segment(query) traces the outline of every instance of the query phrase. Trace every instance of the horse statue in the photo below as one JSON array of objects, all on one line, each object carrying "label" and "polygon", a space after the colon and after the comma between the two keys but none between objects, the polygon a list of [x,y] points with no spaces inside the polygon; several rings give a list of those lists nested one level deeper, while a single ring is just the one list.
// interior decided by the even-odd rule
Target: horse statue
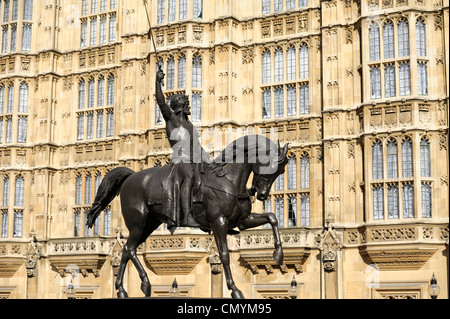
[{"label": "horse statue", "polygon": [[[227,287],[231,292],[232,298],[244,298],[243,294],[236,286],[232,277],[227,242],[227,233],[237,233],[232,229],[237,227],[241,230],[257,227],[269,223],[273,230],[275,251],[272,258],[281,266],[284,257],[278,227],[278,221],[273,213],[251,213],[252,195],[262,201],[267,200],[272,185],[276,178],[284,172],[287,160],[288,143],[282,149],[280,145],[261,135],[250,135],[239,138],[226,147],[212,163],[208,165],[201,177],[201,201],[193,201],[192,214],[196,222],[203,231],[213,232],[226,278]],[[128,298],[127,293],[122,285],[125,268],[130,258],[137,269],[141,280],[141,289],[147,298],[151,296],[151,285],[145,271],[136,254],[137,247],[147,239],[151,233],[163,223],[167,223],[168,218],[163,212],[162,206],[164,193],[164,181],[168,178],[172,166],[177,164],[170,164],[160,167],[156,167],[137,172],[124,167],[119,167],[112,170],[105,176],[99,187],[91,209],[88,213],[87,225],[91,228],[100,213],[120,194],[122,215],[129,232],[129,236],[123,250],[115,285],[118,298]],[[247,184],[253,172],[252,187],[248,189]]]}]

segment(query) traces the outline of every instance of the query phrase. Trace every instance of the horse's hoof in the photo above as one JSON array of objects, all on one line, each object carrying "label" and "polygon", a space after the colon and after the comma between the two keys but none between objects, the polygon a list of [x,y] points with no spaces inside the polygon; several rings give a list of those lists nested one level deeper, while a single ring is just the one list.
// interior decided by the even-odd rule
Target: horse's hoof
[{"label": "horse's hoof", "polygon": [[124,291],[119,291],[117,294],[117,295],[119,299],[123,299],[128,298],[128,294],[123,290]]},{"label": "horse's hoof", "polygon": [[284,254],[282,249],[278,249],[274,251],[273,257],[275,261],[278,265],[282,265],[283,264]]},{"label": "horse's hoof", "polygon": [[143,292],[146,297],[150,297],[151,295],[151,287],[150,283],[146,282],[142,282],[141,287],[142,292]]},{"label": "horse's hoof", "polygon": [[239,290],[234,290],[231,295],[233,299],[245,299],[245,298],[241,291]]}]

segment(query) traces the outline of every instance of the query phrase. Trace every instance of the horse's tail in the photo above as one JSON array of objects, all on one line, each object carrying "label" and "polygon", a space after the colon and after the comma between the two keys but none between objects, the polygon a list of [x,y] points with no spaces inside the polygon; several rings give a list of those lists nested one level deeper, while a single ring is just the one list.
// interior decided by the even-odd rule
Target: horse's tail
[{"label": "horse's tail", "polygon": [[125,167],[119,167],[112,170],[106,174],[98,188],[96,196],[91,208],[87,214],[87,218],[86,225],[90,228],[92,228],[95,221],[100,214],[112,201],[115,197],[119,195],[122,186],[126,179],[135,173],[134,171]]}]

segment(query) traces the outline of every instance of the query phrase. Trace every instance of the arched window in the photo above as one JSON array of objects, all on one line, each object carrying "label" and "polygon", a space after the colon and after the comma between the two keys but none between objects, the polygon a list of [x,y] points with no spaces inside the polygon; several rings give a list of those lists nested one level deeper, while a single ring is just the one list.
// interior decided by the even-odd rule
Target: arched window
[{"label": "arched window", "polygon": [[304,194],[302,195],[301,196],[300,210],[301,216],[301,226],[305,227],[310,226],[310,195],[308,194]]},{"label": "arched window", "polygon": [[78,97],[78,108],[80,109],[84,109],[85,107],[85,94],[86,88],[84,79],[83,79],[79,82]]},{"label": "arched window", "polygon": [[297,187],[297,162],[296,157],[291,157],[288,161],[288,168],[287,166],[288,172],[288,189],[291,190],[296,189]]},{"label": "arched window", "polygon": [[388,21],[384,24],[383,29],[383,41],[384,47],[383,45],[384,51],[384,58],[387,59],[394,58],[394,52],[395,48],[394,41],[394,27],[392,21]]},{"label": "arched window", "polygon": [[170,57],[167,63],[167,82],[166,80],[167,89],[174,89],[175,70],[175,61],[173,57]]},{"label": "arched window", "polygon": [[274,58],[275,62],[275,73],[274,75],[275,77],[274,81],[277,82],[282,82],[284,77],[283,70],[283,52],[281,48],[279,48],[275,50]]},{"label": "arched window", "polygon": [[82,179],[81,175],[79,175],[76,177],[75,184],[75,205],[80,205],[82,200],[81,201],[82,195]]},{"label": "arched window", "polygon": [[411,140],[408,138],[402,142],[402,177],[412,177],[413,175],[413,165],[412,148],[412,144]]},{"label": "arched window", "polygon": [[297,225],[297,198],[294,196],[289,196],[288,199],[288,227],[296,227]]},{"label": "arched window", "polygon": [[6,90],[4,85],[3,85],[1,86],[0,87],[0,113],[1,115],[4,111],[5,101],[5,92]]},{"label": "arched window", "polygon": [[193,58],[192,77],[192,87],[197,88],[201,88],[202,86],[202,59],[200,55],[196,54]]},{"label": "arched window", "polygon": [[186,87],[186,59],[184,55],[182,55],[178,60],[178,88],[182,89]]},{"label": "arched window", "polygon": [[398,26],[398,55],[401,57],[410,55],[409,54],[409,37],[408,22],[405,20],[400,20]]},{"label": "arched window", "polygon": [[374,99],[381,98],[381,79],[380,66],[378,65],[379,66],[374,66],[370,68],[370,74],[371,94],[371,98]]},{"label": "arched window", "polygon": [[369,27],[369,43],[370,61],[380,60],[380,39],[379,28],[378,24],[374,23]]},{"label": "arched window", "polygon": [[290,81],[295,80],[296,78],[296,53],[295,48],[291,46],[291,47],[288,48],[287,53],[287,80]]},{"label": "arched window", "polygon": [[16,211],[14,214],[14,221],[13,236],[16,238],[20,238],[22,237],[23,229],[23,212],[21,211]]},{"label": "arched window", "polygon": [[300,175],[301,173],[300,188],[303,189],[309,189],[310,187],[310,159],[308,155],[304,153],[301,157],[300,162]]},{"label": "arched window", "polygon": [[267,50],[263,52],[262,57],[262,82],[263,84],[270,83],[271,81],[271,53]]},{"label": "arched window", "polygon": [[108,78],[108,86],[107,99],[107,103],[108,105],[112,105],[114,104],[115,86],[115,79],[113,75],[110,75]]},{"label": "arched window", "polygon": [[427,63],[424,61],[419,61],[418,64],[417,80],[418,86],[418,94],[421,95],[428,95],[428,80],[427,67]]},{"label": "arched window", "polygon": [[282,117],[284,114],[284,92],[283,87],[276,87],[274,90],[274,116],[277,117]]},{"label": "arched window", "polygon": [[9,205],[9,177],[6,176],[3,181],[3,206],[5,206],[5,207]]},{"label": "arched window", "polygon": [[398,176],[398,167],[397,162],[398,164],[397,153],[397,144],[394,140],[390,140],[387,145],[387,178],[397,178]]},{"label": "arched window", "polygon": [[420,162],[421,168],[421,176],[424,177],[430,177],[431,175],[430,153],[430,144],[427,139],[423,138],[421,141],[420,146],[420,154],[421,164]]},{"label": "arched window", "polygon": [[92,177],[89,173],[85,178],[85,204],[91,204],[92,200],[91,200],[92,182]]},{"label": "arched window", "polygon": [[92,108],[94,107],[95,95],[95,81],[93,78],[89,80],[88,85],[88,108]]},{"label": "arched window", "polygon": [[375,180],[379,179],[383,179],[383,154],[382,145],[380,141],[377,141],[373,144],[372,149],[372,178]]},{"label": "arched window", "polygon": [[15,181],[15,196],[14,205],[18,207],[20,207],[24,206],[24,180],[22,176],[18,176]]},{"label": "arched window", "polygon": [[295,85],[288,85],[287,88],[287,115],[290,116],[296,115],[297,105],[297,98],[296,89]]},{"label": "arched window", "polygon": [[29,89],[27,84],[26,83],[22,83],[19,90],[19,112],[26,113],[28,112],[29,92]]},{"label": "arched window", "polygon": [[98,83],[97,102],[97,106],[100,107],[104,106],[105,98],[105,80],[103,76],[99,78]]},{"label": "arched window", "polygon": [[307,44],[302,44],[299,50],[299,78],[301,79],[305,79],[309,77],[309,50]]},{"label": "arched window", "polygon": [[399,64],[399,80],[400,96],[410,95],[411,93],[410,84],[411,86],[410,75],[410,66],[409,62],[402,62],[400,63]]},{"label": "arched window", "polygon": [[389,64],[385,64],[384,74],[385,84],[385,96],[386,98],[390,97],[394,97],[396,94],[395,73],[395,68],[393,64]]},{"label": "arched window", "polygon": [[418,19],[416,23],[416,42],[417,56],[421,56],[422,57],[426,56],[426,27],[424,22],[422,19]]}]

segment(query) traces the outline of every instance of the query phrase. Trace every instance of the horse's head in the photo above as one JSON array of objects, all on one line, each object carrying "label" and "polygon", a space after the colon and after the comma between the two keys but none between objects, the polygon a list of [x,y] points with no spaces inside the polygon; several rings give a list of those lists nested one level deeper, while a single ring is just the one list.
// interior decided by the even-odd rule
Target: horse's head
[{"label": "horse's head", "polygon": [[288,143],[282,149],[278,141],[278,145],[274,148],[271,148],[267,154],[267,157],[263,160],[258,161],[253,167],[253,174],[252,187],[250,188],[250,192],[253,197],[256,193],[258,200],[263,201],[267,199],[268,197],[273,183],[279,175],[283,174],[285,170],[285,167],[288,161],[286,156],[288,151]]}]

